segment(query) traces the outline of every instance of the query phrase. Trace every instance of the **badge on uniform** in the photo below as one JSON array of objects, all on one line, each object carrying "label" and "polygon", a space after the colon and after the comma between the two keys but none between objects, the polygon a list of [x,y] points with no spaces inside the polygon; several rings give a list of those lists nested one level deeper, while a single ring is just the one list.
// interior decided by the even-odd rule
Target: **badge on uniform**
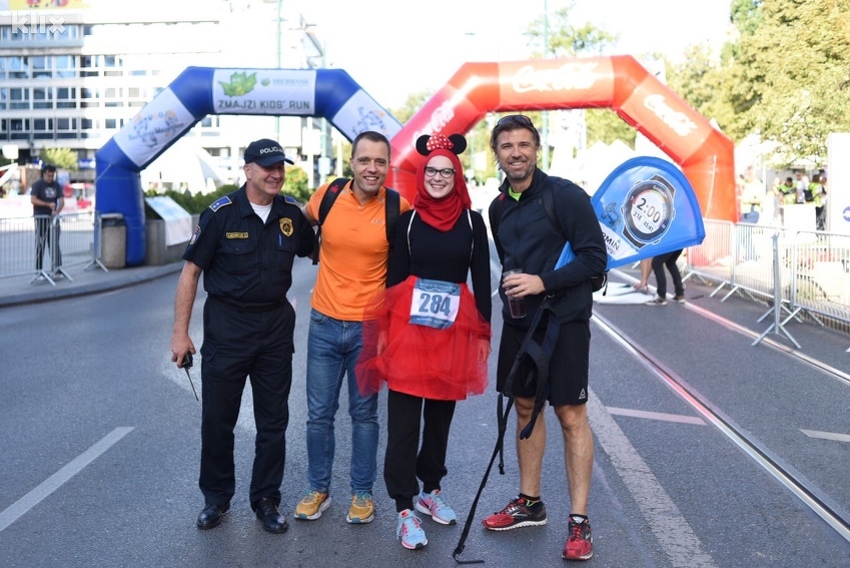
[{"label": "badge on uniform", "polygon": [[280,231],[284,236],[289,237],[293,235],[294,231],[294,225],[292,219],[287,217],[284,217],[279,220]]},{"label": "badge on uniform", "polygon": [[189,245],[193,245],[197,240],[201,232],[200,224],[199,226],[198,224],[195,229],[189,242]]}]

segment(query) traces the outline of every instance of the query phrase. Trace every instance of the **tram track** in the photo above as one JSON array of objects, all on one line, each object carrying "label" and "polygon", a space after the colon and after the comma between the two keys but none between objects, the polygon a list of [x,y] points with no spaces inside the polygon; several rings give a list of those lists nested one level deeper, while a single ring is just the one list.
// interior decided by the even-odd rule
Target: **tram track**
[{"label": "tram track", "polygon": [[[617,327],[608,319],[595,312],[592,321],[628,353],[642,364],[656,377],[672,390],[708,423],[712,425],[762,468],[770,474],[825,522],[846,541],[850,542],[850,515],[793,467],[787,463],[758,440],[750,435],[721,410],[715,407],[681,377],[651,353]],[[766,338],[762,343],[830,377],[850,384],[850,375],[814,358]],[[757,333],[702,308],[688,304],[687,308],[710,320],[731,330],[749,337],[759,337]]]}]

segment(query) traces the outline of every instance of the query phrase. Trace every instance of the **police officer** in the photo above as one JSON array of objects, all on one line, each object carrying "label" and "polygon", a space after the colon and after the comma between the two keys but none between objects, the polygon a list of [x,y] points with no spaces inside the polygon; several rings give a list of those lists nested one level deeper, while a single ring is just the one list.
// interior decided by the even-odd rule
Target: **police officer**
[{"label": "police officer", "polygon": [[279,194],[285,178],[285,162],[292,163],[278,143],[268,138],[251,142],[244,154],[246,183],[236,191],[215,201],[202,215],[183,256],[185,262],[176,290],[174,323],[171,341],[172,361],[181,366],[187,354],[196,352],[188,330],[199,278],[203,271],[207,297],[204,307],[204,340],[202,346],[202,441],[199,485],[206,502],[196,522],[200,530],[218,527],[235,491],[234,457],[234,431],[246,378],[250,374],[257,435],[249,502],[267,532],[283,533],[289,526],[278,510],[285,457],[285,431],[287,427],[295,314],[285,294],[290,287],[294,256],[310,256],[313,246],[313,231],[294,199]]}]

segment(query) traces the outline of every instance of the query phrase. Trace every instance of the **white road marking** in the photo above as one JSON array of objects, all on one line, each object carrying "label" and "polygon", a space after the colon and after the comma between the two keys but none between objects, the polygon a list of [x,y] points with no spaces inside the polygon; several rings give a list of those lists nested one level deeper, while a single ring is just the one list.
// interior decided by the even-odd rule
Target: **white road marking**
[{"label": "white road marking", "polygon": [[91,463],[127,434],[135,428],[129,427],[118,427],[102,439],[47,479],[5,510],[0,513],[0,533],[6,528],[34,507]]},{"label": "white road marking", "polygon": [[612,415],[616,415],[633,417],[673,422],[698,425],[706,425],[705,421],[698,417],[636,410],[613,407],[606,407],[607,411]]},{"label": "white road marking", "polygon": [[815,438],[834,441],[845,442],[850,442],[850,435],[844,434],[809,430],[801,429],[800,431],[810,438]]},{"label": "white road marking", "polygon": [[717,568],[711,556],[702,549],[701,543],[679,510],[602,403],[590,392],[588,408],[592,428],[596,438],[608,456],[635,500],[651,530],[674,567],[691,568]]}]

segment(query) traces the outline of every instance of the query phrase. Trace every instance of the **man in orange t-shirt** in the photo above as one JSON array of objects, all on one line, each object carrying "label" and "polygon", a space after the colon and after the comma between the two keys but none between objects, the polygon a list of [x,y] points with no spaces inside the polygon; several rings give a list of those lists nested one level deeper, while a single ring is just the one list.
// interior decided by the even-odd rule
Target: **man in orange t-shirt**
[{"label": "man in orange t-shirt", "polygon": [[[344,376],[348,384],[348,408],[352,423],[352,449],[350,471],[351,503],[346,520],[352,524],[369,523],[375,518],[372,491],[377,472],[377,451],[379,430],[377,412],[377,395],[361,396],[355,376],[355,365],[362,347],[362,321],[368,305],[385,287],[389,250],[385,226],[387,189],[383,185],[390,165],[390,142],[379,132],[367,131],[357,136],[352,145],[351,168],[355,176],[341,191],[323,222],[318,274],[312,297],[308,342],[306,383],[308,408],[307,437],[309,491],[296,508],[295,519],[316,520],[330,505],[330,487],[335,444],[334,421]],[[304,208],[305,216],[315,225],[321,202],[330,185],[326,183],[314,193]],[[400,213],[410,210],[410,204],[400,197]]]}]

